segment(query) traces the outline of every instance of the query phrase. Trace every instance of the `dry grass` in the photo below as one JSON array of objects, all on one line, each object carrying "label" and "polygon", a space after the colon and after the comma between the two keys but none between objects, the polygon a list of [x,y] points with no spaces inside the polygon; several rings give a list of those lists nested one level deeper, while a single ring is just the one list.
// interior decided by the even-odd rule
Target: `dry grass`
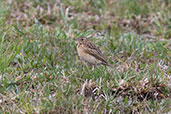
[{"label": "dry grass", "polygon": [[[86,0],[31,0],[2,0],[0,3],[0,89],[0,113],[79,113],[165,113],[169,113],[171,108],[171,40],[170,21],[171,17],[169,8],[171,7],[170,0],[138,0]],[[89,36],[92,35],[91,40],[97,44],[106,56],[115,69],[99,66],[93,70],[83,65],[78,59],[74,39],[79,36]]]}]

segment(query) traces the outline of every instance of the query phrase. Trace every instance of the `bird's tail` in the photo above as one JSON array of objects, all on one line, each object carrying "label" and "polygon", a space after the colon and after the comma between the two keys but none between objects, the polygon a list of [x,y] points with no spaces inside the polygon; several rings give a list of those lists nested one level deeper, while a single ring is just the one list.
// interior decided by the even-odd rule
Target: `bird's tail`
[{"label": "bird's tail", "polygon": [[112,68],[114,68],[114,66],[109,63],[101,63],[104,65],[108,66]]}]

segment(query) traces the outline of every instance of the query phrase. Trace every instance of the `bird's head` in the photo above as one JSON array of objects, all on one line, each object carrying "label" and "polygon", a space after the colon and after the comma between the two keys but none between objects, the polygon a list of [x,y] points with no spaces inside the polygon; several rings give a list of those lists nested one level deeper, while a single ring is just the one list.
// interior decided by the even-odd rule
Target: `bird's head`
[{"label": "bird's head", "polygon": [[88,38],[84,37],[78,37],[80,38],[76,38],[75,42],[76,40],[76,44],[83,44],[87,42],[88,40]]}]

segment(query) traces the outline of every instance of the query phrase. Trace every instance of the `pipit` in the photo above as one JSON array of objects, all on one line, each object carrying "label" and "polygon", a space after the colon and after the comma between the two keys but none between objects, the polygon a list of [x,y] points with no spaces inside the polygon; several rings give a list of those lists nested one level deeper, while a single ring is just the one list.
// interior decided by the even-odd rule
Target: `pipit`
[{"label": "pipit", "polygon": [[98,47],[87,38],[85,37],[81,37],[76,39],[77,47],[78,57],[79,55],[80,60],[86,62],[84,63],[88,63],[86,64],[92,66],[101,65],[106,65],[112,67],[113,67],[112,65],[108,63],[101,51]]}]

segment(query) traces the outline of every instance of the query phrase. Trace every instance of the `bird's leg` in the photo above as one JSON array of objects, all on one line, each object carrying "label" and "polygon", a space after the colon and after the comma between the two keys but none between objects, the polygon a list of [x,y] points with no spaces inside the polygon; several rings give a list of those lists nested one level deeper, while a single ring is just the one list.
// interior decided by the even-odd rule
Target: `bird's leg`
[{"label": "bird's leg", "polygon": [[92,65],[91,70],[94,71],[95,67],[96,66]]},{"label": "bird's leg", "polygon": [[86,63],[86,67],[88,71],[89,75],[90,73],[90,68],[88,68],[92,66],[88,63]]},{"label": "bird's leg", "polygon": [[87,71],[88,70],[89,72],[89,68],[88,63],[85,63]]}]

